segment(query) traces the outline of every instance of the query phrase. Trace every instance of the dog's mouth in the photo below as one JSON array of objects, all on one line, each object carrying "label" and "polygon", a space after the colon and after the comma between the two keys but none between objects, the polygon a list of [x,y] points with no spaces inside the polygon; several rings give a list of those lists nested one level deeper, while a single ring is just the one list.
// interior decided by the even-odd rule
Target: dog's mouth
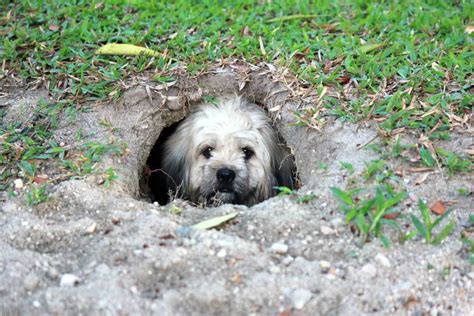
[{"label": "dog's mouth", "polygon": [[220,188],[216,190],[208,197],[208,201],[212,204],[214,205],[227,204],[227,203],[234,204],[238,204],[238,194],[231,188],[225,187],[227,188]]}]

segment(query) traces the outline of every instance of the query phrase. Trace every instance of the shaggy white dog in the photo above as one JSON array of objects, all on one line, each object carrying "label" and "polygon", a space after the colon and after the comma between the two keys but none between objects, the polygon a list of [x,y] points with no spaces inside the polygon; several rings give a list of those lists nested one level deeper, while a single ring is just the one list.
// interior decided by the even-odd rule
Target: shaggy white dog
[{"label": "shaggy white dog", "polygon": [[294,168],[294,160],[285,146],[279,142],[279,137],[271,125],[265,111],[261,108],[240,98],[222,99],[216,104],[206,103],[196,107],[164,144],[164,148],[161,168],[167,179],[168,188],[176,194],[195,203],[216,205],[224,203],[252,205],[275,195],[275,186],[284,186],[293,188]]}]

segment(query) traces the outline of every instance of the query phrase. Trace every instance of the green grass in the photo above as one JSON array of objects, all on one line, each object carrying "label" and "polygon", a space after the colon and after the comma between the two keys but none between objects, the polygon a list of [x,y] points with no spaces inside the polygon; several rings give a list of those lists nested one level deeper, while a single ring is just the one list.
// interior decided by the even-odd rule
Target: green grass
[{"label": "green grass", "polygon": [[[473,103],[472,88],[473,35],[464,33],[466,27],[473,24],[474,2],[468,0],[452,1],[321,1],[161,1],[59,1],[20,1],[0,3],[0,85],[12,81],[13,77],[29,82],[38,82],[49,89],[57,103],[45,106],[72,113],[82,108],[85,103],[119,98],[122,91],[121,81],[144,71],[150,71],[154,80],[165,83],[174,80],[178,69],[185,67],[189,74],[196,75],[224,60],[242,59],[255,64],[264,61],[290,70],[303,86],[322,98],[321,106],[295,113],[295,124],[317,127],[321,124],[318,114],[325,112],[353,121],[375,118],[386,131],[403,127],[438,138],[447,137],[453,124],[453,117],[463,118],[471,112]],[[17,171],[9,165],[14,164],[29,178],[36,172],[32,161],[38,155],[48,155],[60,159],[61,152],[50,138],[55,125],[53,120],[49,126],[36,123],[25,130],[3,124],[0,131],[4,148],[1,154],[1,168],[6,165],[9,172],[0,179],[4,182]],[[161,58],[94,55],[97,48],[106,43],[129,43],[148,47],[162,53]],[[441,162],[452,172],[468,170],[472,166],[457,157],[441,155]],[[19,141],[23,142],[21,156],[14,155],[11,147]],[[328,89],[339,92],[344,97],[336,98],[327,93]],[[351,94],[343,93],[350,79]],[[424,164],[430,164],[429,156],[425,155]]]}]

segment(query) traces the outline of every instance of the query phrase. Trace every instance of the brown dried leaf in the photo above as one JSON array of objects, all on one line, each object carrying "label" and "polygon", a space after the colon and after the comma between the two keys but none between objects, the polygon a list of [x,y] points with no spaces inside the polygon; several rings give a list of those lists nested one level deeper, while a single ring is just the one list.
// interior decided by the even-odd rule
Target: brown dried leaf
[{"label": "brown dried leaf", "polygon": [[424,172],[431,171],[434,169],[427,167],[417,167],[413,168],[410,168],[409,171],[412,172]]},{"label": "brown dried leaf", "polygon": [[430,210],[434,213],[438,215],[443,215],[446,211],[446,206],[444,202],[440,200],[437,200],[432,206],[431,204]]},{"label": "brown dried leaf", "polygon": [[48,29],[54,32],[59,30],[60,29],[59,26],[52,24],[50,25],[49,25]]},{"label": "brown dried leaf", "polygon": [[337,81],[342,84],[346,84],[349,83],[350,79],[351,79],[349,75],[347,74],[344,75],[340,77],[336,78],[336,82]]},{"label": "brown dried leaf", "polygon": [[324,65],[324,66],[323,70],[324,74],[328,74],[329,73],[332,66],[332,62],[329,60],[327,60]]},{"label": "brown dried leaf", "polygon": [[39,175],[35,177],[34,180],[35,183],[42,184],[46,183],[48,180],[48,176],[46,175]]},{"label": "brown dried leaf", "polygon": [[399,212],[395,212],[393,213],[387,214],[383,216],[383,218],[388,219],[397,219],[395,218],[399,217],[400,213]]},{"label": "brown dried leaf", "polygon": [[470,25],[465,28],[465,33],[470,34],[474,32],[474,25]]},{"label": "brown dried leaf", "polygon": [[251,36],[252,34],[252,33],[249,27],[247,26],[246,26],[241,30],[241,34],[245,36]]},{"label": "brown dried leaf", "polygon": [[419,185],[426,181],[427,177],[428,177],[429,173],[424,173],[417,177],[417,179],[415,181],[415,185]]},{"label": "brown dried leaf", "polygon": [[294,55],[294,57],[298,60],[296,61],[300,62],[304,61],[305,58],[310,51],[310,49],[311,48],[307,47],[301,52],[296,52]]}]

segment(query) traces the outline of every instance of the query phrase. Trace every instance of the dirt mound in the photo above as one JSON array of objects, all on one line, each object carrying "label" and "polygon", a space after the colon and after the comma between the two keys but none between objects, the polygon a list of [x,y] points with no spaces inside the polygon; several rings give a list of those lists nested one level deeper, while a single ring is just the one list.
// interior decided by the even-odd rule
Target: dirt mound
[{"label": "dirt mound", "polygon": [[[401,175],[400,184],[408,191],[412,204],[406,204],[409,213],[417,212],[416,199],[454,201],[449,217],[457,222],[456,230],[439,246],[428,245],[419,240],[399,244],[397,232],[387,233],[393,243],[387,249],[376,239],[362,245],[352,226],[347,224],[330,187],[350,187],[353,180],[341,163],[349,163],[353,168],[351,174],[362,174],[368,160],[381,159],[382,153],[371,150],[365,145],[377,135],[375,127],[344,124],[328,117],[321,131],[295,125],[294,113],[308,105],[264,71],[253,71],[243,76],[237,71],[226,69],[192,79],[181,79],[171,86],[144,80],[124,93],[120,101],[79,115],[76,123],[63,125],[55,136],[67,145],[79,141],[73,137],[79,129],[87,132],[85,138],[98,141],[113,140],[129,144],[125,156],[107,156],[101,163],[102,168],[114,167],[120,179],[108,189],[94,176],[61,182],[54,187],[50,200],[30,209],[20,197],[3,202],[0,214],[0,314],[80,314],[237,315],[291,315],[438,314],[469,315],[474,305],[474,272],[465,255],[459,235],[472,209],[472,196],[459,195],[458,188],[472,188],[473,178],[471,174],[449,177],[441,172],[430,172],[428,181],[417,184],[417,174]],[[252,207],[231,205],[201,210],[180,199],[164,206],[148,203],[141,179],[148,156],[163,129],[184,118],[189,108],[211,96],[239,94],[265,107],[295,155],[302,187],[292,194],[273,198]],[[193,230],[188,227],[202,220],[231,212],[239,212],[238,217],[218,230],[202,231]],[[403,166],[403,162],[394,159],[386,162],[392,167]]]}]

